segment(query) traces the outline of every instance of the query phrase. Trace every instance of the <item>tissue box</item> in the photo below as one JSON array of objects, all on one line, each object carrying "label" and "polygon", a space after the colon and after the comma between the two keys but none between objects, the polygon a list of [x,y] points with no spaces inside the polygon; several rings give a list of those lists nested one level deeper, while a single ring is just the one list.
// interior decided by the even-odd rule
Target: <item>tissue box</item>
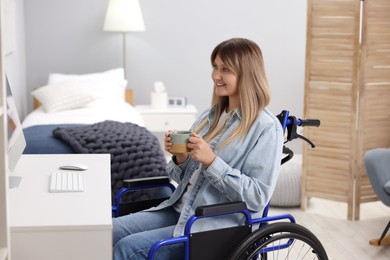
[{"label": "tissue box", "polygon": [[160,93],[152,92],[151,95],[151,107],[155,109],[166,109],[168,104],[168,96],[166,92]]}]

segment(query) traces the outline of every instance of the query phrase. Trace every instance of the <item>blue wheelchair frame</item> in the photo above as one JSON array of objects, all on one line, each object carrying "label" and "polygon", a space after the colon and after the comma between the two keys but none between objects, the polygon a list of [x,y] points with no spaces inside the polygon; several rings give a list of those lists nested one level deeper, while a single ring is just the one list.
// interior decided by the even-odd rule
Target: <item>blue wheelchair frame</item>
[{"label": "blue wheelchair frame", "polygon": [[[190,217],[186,224],[185,228],[184,235],[179,237],[166,239],[158,242],[150,249],[148,259],[153,260],[157,252],[161,247],[176,244],[183,243],[185,250],[185,259],[188,260],[190,256],[190,246],[191,228],[196,221],[201,219],[239,213],[244,214],[245,218],[245,225],[252,226],[258,223],[260,228],[268,224],[268,222],[279,220],[288,220],[292,223],[297,223],[291,214],[285,214],[273,216],[268,216],[269,208],[269,202],[265,207],[261,218],[252,219],[251,213],[246,207],[245,202],[231,202],[206,206],[197,208],[194,215]],[[124,193],[131,191],[158,188],[164,186],[168,187],[172,192],[176,189],[170,182],[169,177],[153,177],[151,178],[128,180],[126,187],[122,187],[116,195],[115,201],[112,209],[115,217],[119,216],[120,201]],[[319,126],[320,121],[316,119],[305,119],[307,120],[298,119],[293,116],[289,116],[289,111],[283,110],[277,117],[281,123],[284,133],[287,128],[287,139],[285,143],[294,139],[300,138],[308,142],[314,148],[315,146],[312,142],[303,136],[296,133],[297,126]],[[290,238],[286,243],[271,247],[267,247],[258,253],[260,254],[289,247],[293,243],[294,239]],[[282,158],[281,164],[285,163],[293,157],[293,152],[284,145],[283,153],[288,155]]]},{"label": "blue wheelchair frame", "polygon": [[[246,218],[246,223],[244,224],[251,226],[258,223],[262,226],[262,224],[266,224],[271,221],[286,219],[290,220],[291,223],[295,223],[295,220],[293,216],[289,214],[280,215],[267,217],[267,215],[263,213],[262,218],[252,219],[250,212],[246,208],[245,203],[239,201],[239,204],[229,204],[233,207],[238,207],[240,208],[245,207],[244,209],[234,210],[227,212],[222,212],[217,214],[203,215],[198,215],[196,214],[190,217],[186,224],[185,228],[184,235],[180,237],[167,239],[157,242],[151,249],[149,253],[148,259],[153,260],[159,248],[165,246],[174,244],[183,243],[185,247],[185,260],[189,260],[189,254],[190,250],[189,245],[189,239],[191,235],[191,228],[194,223],[199,219],[219,216],[231,214],[240,213],[244,214]],[[278,245],[280,246],[269,247],[259,253],[264,253],[289,247],[293,243],[293,239],[289,239],[289,240],[286,244]],[[268,212],[269,203],[266,208]],[[218,204],[212,206],[218,206]]]}]

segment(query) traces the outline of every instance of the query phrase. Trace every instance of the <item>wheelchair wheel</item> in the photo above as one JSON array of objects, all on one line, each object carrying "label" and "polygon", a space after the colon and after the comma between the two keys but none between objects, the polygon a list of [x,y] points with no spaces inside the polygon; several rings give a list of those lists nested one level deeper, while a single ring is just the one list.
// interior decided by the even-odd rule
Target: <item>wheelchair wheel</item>
[{"label": "wheelchair wheel", "polygon": [[269,260],[274,259],[312,259],[327,260],[328,258],[325,249],[315,235],[303,226],[294,223],[286,222],[275,223],[269,224],[257,230],[244,239],[232,252],[229,260],[265,259]]}]

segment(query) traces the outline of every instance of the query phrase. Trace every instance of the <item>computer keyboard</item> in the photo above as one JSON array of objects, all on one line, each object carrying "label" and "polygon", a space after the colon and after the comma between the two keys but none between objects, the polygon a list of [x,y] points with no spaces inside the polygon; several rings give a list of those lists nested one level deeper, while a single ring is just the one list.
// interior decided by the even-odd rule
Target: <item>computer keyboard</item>
[{"label": "computer keyboard", "polygon": [[52,171],[50,183],[49,192],[80,192],[84,191],[84,187],[83,176],[81,172],[75,171],[54,171],[53,173]]}]

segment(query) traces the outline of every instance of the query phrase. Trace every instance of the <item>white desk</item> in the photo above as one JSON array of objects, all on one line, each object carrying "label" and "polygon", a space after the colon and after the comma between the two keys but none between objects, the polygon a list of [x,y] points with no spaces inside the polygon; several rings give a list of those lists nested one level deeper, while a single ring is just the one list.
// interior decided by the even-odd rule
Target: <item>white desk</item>
[{"label": "white desk", "polygon": [[[111,206],[110,158],[109,154],[73,154],[71,155],[23,155],[12,175],[22,176],[22,180],[18,188],[12,188],[9,192],[9,213],[11,236],[11,260],[51,260],[100,259],[104,260],[112,259],[112,229]],[[51,172],[57,170],[60,165],[78,162],[87,164],[90,168],[83,173],[85,188],[84,192],[64,193],[48,193]]]}]

